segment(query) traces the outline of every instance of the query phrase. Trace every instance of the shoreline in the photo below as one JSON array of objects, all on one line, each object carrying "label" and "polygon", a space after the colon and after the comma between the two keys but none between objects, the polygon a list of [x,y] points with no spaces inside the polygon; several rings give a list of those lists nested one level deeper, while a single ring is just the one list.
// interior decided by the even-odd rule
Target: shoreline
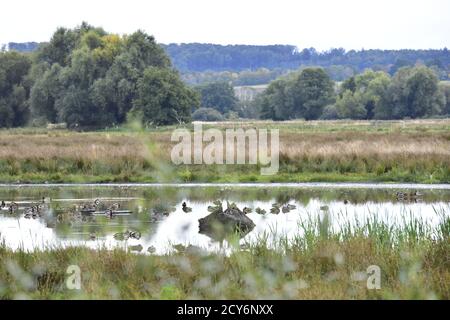
[{"label": "shoreline", "polygon": [[280,182],[268,183],[240,183],[205,183],[199,182],[197,183],[34,183],[16,184],[0,183],[0,188],[8,188],[12,187],[21,188],[29,187],[43,188],[66,187],[129,187],[152,188],[219,188],[223,187],[252,188],[307,188],[354,189],[422,189],[445,190],[450,190],[450,184],[399,183],[387,183],[343,182],[303,182],[293,183],[289,182],[285,183]]}]

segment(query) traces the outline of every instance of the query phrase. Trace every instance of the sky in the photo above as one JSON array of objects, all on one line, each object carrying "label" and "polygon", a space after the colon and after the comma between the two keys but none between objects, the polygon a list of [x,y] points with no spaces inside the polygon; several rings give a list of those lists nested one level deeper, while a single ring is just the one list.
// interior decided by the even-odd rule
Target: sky
[{"label": "sky", "polygon": [[292,44],[300,48],[313,47],[319,50],[342,47],[346,49],[421,49],[450,47],[450,0],[258,0],[81,0],[3,0],[0,6],[0,43],[34,41],[39,42],[48,41],[56,28],[60,26],[73,28],[85,20],[92,25],[103,27],[106,31],[120,34],[129,33],[141,29],[154,36],[159,43],[185,43],[192,42],[226,44],[252,44],[256,45],[277,44]]}]

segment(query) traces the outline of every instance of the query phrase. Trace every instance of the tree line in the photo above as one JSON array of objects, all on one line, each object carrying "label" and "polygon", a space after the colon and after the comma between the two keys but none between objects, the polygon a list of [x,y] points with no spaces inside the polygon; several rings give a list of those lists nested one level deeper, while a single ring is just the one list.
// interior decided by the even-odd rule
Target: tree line
[{"label": "tree line", "polygon": [[[334,48],[324,51],[319,51],[314,48],[307,48],[301,49],[291,45],[271,45],[267,46],[249,45],[223,45],[192,43],[186,44],[161,44],[173,63],[174,67],[181,72],[185,81],[190,84],[200,84],[208,82],[231,81],[236,85],[250,85],[267,83],[283,73],[307,67],[323,67],[333,80],[341,81],[360,73],[369,68],[375,71],[384,71],[392,75],[401,67],[413,66],[419,63],[432,68],[441,80],[450,80],[450,53],[447,48],[436,50],[411,50],[407,49],[399,50],[346,50],[342,48]],[[39,44],[34,42],[28,43],[8,43],[9,50],[28,52],[39,48]]]},{"label": "tree line", "polygon": [[183,73],[214,72],[228,71],[238,72],[246,70],[253,71],[262,68],[271,69],[295,70],[301,67],[316,66],[325,68],[333,79],[339,81],[348,77],[349,73],[358,74],[369,68],[378,71],[384,71],[392,75],[401,67],[410,66],[421,63],[433,68],[441,80],[449,80],[450,72],[450,53],[447,48],[436,50],[411,50],[407,49],[401,50],[346,50],[342,48],[335,48],[321,52],[313,48],[300,49],[291,45],[270,45],[266,46],[250,45],[224,45],[193,43],[187,44],[176,44],[162,45],[169,55],[175,67]]},{"label": "tree line", "polygon": [[392,77],[387,73],[380,71],[367,70],[361,74],[351,77],[339,85],[334,82],[322,68],[307,68],[295,74],[291,74],[271,82],[267,89],[253,102],[253,107],[258,109],[260,117],[264,119],[283,120],[302,118],[307,120],[322,119],[393,119],[418,118],[450,115],[450,85],[445,83],[441,84],[437,76],[433,70],[425,66],[401,67]]},{"label": "tree line", "polygon": [[[243,118],[283,120],[300,118],[309,119],[390,119],[415,118],[450,115],[450,85],[439,82],[439,74],[435,67],[420,63],[399,67],[392,75],[386,71],[368,69],[359,74],[347,76],[345,81],[336,83],[330,75],[329,69],[318,67],[302,67],[296,71],[287,73],[280,70],[274,73],[267,69],[260,69],[255,77],[278,77],[269,84],[266,90],[250,103],[240,101],[234,96],[233,82],[225,78],[218,82],[210,81],[201,85],[187,86],[164,50],[153,37],[142,31],[122,36],[108,33],[100,28],[84,23],[74,29],[58,28],[48,43],[41,44],[38,49],[27,53],[22,53],[12,50],[0,52],[0,127],[16,127],[28,125],[43,126],[49,123],[66,123],[69,128],[101,128],[118,126],[128,121],[139,121],[144,125],[165,125],[200,120],[218,120]],[[285,46],[269,46],[266,58],[255,59],[255,65],[265,59],[270,61],[268,52],[277,52],[284,57],[288,56]],[[445,50],[407,51],[408,54],[432,52],[441,57]],[[314,61],[316,53],[307,53],[303,50],[301,54]],[[254,79],[255,73],[242,71],[241,76]],[[340,51],[332,55],[339,56],[350,54]],[[245,55],[255,46],[244,46],[249,48],[241,54]]]}]

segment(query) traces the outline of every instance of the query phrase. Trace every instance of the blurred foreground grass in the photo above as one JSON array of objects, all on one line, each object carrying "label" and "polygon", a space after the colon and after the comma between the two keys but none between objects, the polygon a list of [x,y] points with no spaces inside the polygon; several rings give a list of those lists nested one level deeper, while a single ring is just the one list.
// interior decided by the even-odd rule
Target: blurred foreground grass
[{"label": "blurred foreground grass", "polygon": [[[14,251],[0,245],[0,297],[8,299],[238,299],[450,299],[450,218],[446,212],[437,213],[441,218],[438,224],[432,227],[419,219],[413,219],[400,224],[389,225],[378,219],[376,215],[354,225],[342,225],[338,231],[333,231],[326,216],[307,219],[299,226],[302,233],[292,239],[277,238],[276,242],[270,244],[271,234],[262,235],[253,243],[236,244],[235,248],[228,254],[206,252],[199,248],[178,246],[177,250],[165,255],[141,255],[129,253],[123,250],[93,250],[81,247],[30,252]],[[69,265],[80,266],[82,283],[81,290],[68,290],[66,286],[66,271]],[[377,290],[367,288],[367,267],[377,265],[381,271],[381,288]]]}]

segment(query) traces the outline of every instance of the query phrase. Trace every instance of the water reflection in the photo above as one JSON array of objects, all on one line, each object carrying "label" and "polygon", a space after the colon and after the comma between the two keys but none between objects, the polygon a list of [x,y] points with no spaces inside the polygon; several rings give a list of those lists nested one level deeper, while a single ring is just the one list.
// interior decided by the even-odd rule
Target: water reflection
[{"label": "water reflection", "polygon": [[[312,217],[328,215],[331,229],[337,230],[347,223],[357,224],[374,215],[390,226],[418,218],[430,227],[436,225],[441,218],[439,213],[449,215],[450,190],[422,190],[422,197],[413,201],[400,200],[396,195],[401,190],[383,189],[302,189],[287,187],[270,189],[217,187],[181,188],[119,187],[106,187],[0,188],[0,199],[6,203],[14,202],[19,205],[15,213],[3,209],[0,214],[0,240],[9,248],[30,250],[82,245],[95,249],[101,247],[112,248],[119,247],[138,253],[164,253],[176,250],[181,251],[190,248],[211,251],[229,251],[228,242],[207,232],[199,233],[199,220],[211,214],[208,208],[217,199],[234,203],[241,210],[247,207],[246,216],[254,223],[254,227],[241,234],[240,244],[251,242],[269,234],[268,246],[281,236],[290,239],[303,234],[300,225]],[[48,208],[38,216],[28,215],[26,209],[43,199],[49,199]],[[97,200],[103,205],[83,215],[79,207]],[[110,209],[113,204],[117,204],[112,215]],[[117,237],[118,233],[126,236]]]}]

